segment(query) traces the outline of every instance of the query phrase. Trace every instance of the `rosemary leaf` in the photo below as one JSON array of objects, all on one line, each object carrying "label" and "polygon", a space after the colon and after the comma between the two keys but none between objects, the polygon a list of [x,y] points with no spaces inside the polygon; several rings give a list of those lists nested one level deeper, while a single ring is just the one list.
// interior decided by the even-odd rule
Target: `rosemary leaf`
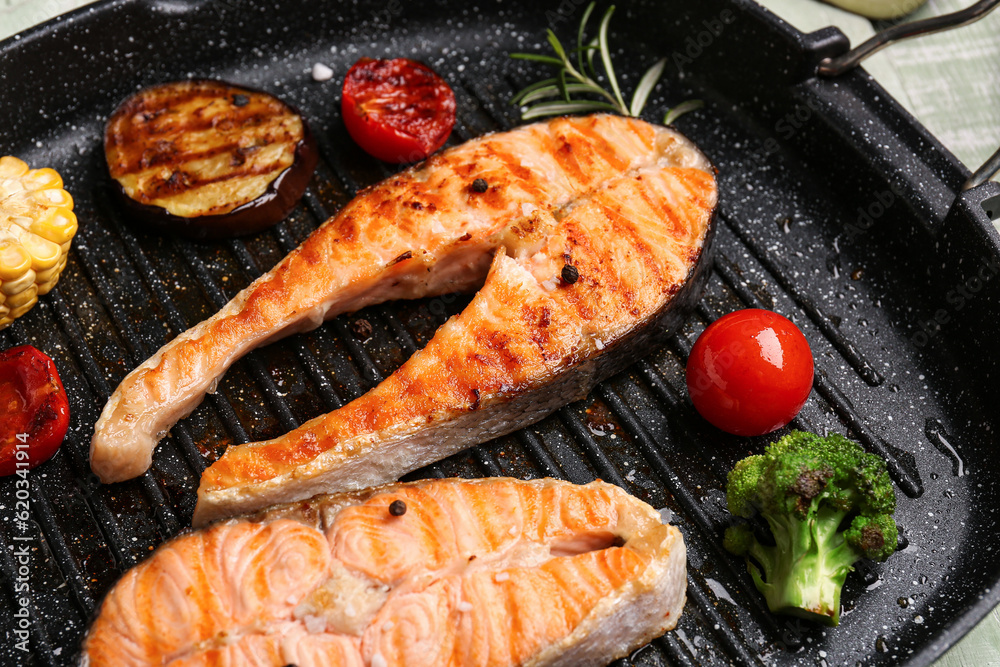
[{"label": "rosemary leaf", "polygon": [[599,49],[599,41],[597,37],[594,37],[589,43],[587,57],[589,69],[592,77],[596,79],[597,75],[596,70],[593,63],[594,55]]},{"label": "rosemary leaf", "polygon": [[520,91],[512,98],[511,103],[515,105],[523,104],[526,97],[538,90],[552,86],[554,86],[559,82],[555,77],[537,82],[526,87]]},{"label": "rosemary leaf", "polygon": [[[659,60],[642,75],[631,98],[631,106],[625,103],[613,65],[608,40],[608,25],[615,9],[613,5],[604,12],[596,35],[588,40],[586,35],[588,22],[596,8],[596,2],[590,2],[584,11],[578,28],[575,47],[569,54],[553,30],[546,30],[546,37],[554,55],[515,53],[511,57],[555,66],[557,70],[555,76],[526,87],[513,96],[512,103],[523,108],[522,118],[526,120],[542,116],[591,111],[611,111],[626,116],[639,116],[665,71],[666,58]],[[595,53],[600,53],[603,74],[608,86],[602,84],[594,63]],[[573,98],[577,95],[594,96],[603,99]],[[569,58],[575,53],[575,63]]]},{"label": "rosemary leaf", "polygon": [[697,100],[688,100],[681,103],[670,109],[665,116],[663,123],[665,125],[670,125],[686,113],[702,108],[704,105],[704,101],[695,99]]},{"label": "rosemary leaf", "polygon": [[557,58],[549,56],[545,56],[540,54],[520,53],[512,53],[509,57],[517,59],[539,62],[556,66],[561,68],[564,64],[563,61]]},{"label": "rosemary leaf", "polygon": [[555,115],[562,115],[571,113],[595,111],[618,111],[616,106],[606,102],[590,101],[573,101],[568,103],[564,102],[556,102],[540,103],[530,108],[522,114],[522,119],[527,120],[540,117]]},{"label": "rosemary leaf", "polygon": [[[516,105],[521,106],[527,106],[534,102],[544,99],[564,95],[558,84],[551,84],[546,86],[538,88],[519,98],[516,98]],[[579,93],[593,93],[600,94],[604,91],[587,84],[579,84],[567,83],[566,88],[566,92],[571,95]],[[570,98],[570,102],[575,101]]]},{"label": "rosemary leaf", "polygon": [[571,102],[570,95],[567,85],[566,78],[566,69],[560,71],[558,78],[559,81],[558,86],[565,102]]},{"label": "rosemary leaf", "polygon": [[622,115],[628,115],[628,108],[624,103],[611,60],[607,37],[608,24],[615,8],[614,4],[608,8],[603,17],[599,28],[598,41],[599,48],[606,77],[607,77]]},{"label": "rosemary leaf", "polygon": [[[591,2],[586,8],[580,23],[578,31],[577,46],[578,64],[580,73],[585,75],[583,56],[585,48],[584,41],[584,35],[587,23],[592,12],[596,6],[596,2]],[[588,59],[592,64],[592,50],[588,54]]]},{"label": "rosemary leaf", "polygon": [[658,82],[662,75],[667,61],[663,58],[657,62],[646,71],[640,80],[634,92],[630,108],[630,114],[633,116],[639,116],[647,102],[650,94]]},{"label": "rosemary leaf", "polygon": [[547,38],[549,43],[560,60],[560,63],[564,68],[570,64],[564,48],[558,38],[552,30],[548,28],[547,33]]}]

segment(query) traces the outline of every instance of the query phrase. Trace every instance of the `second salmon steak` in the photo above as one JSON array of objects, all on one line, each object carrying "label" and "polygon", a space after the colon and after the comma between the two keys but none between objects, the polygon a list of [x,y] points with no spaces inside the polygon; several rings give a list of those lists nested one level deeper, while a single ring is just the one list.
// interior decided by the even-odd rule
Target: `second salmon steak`
[{"label": "second salmon steak", "polygon": [[247,519],[225,521],[167,542],[148,559],[125,574],[106,597],[83,645],[83,664],[92,667],[203,667],[229,665],[243,667],[600,667],[675,627],[685,602],[685,545],[679,529],[662,523],[657,511],[617,487],[597,481],[583,487],[551,479],[530,481],[496,478],[480,480],[429,480],[331,496],[280,506]]}]

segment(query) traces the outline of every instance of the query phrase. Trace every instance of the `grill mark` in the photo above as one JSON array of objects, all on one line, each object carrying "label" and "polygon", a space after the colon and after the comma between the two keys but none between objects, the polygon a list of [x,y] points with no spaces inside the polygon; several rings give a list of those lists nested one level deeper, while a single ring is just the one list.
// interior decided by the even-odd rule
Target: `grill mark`
[{"label": "grill mark", "polygon": [[532,171],[522,165],[519,158],[507,151],[505,146],[498,142],[491,145],[493,156],[503,165],[505,169],[512,178],[517,180],[519,185],[531,194],[537,198],[545,192],[540,185],[540,180]]},{"label": "grill mark", "polygon": [[[667,171],[674,177],[673,184],[669,189],[675,194],[680,194],[686,208],[708,208],[708,204],[711,194],[715,191],[708,179],[708,175],[702,178],[703,171],[687,168],[672,168]],[[694,235],[696,230],[691,229],[689,235]]]},{"label": "grill mark", "polygon": [[491,327],[483,327],[473,330],[473,338],[476,344],[475,349],[486,354],[479,354],[479,360],[486,367],[495,371],[494,377],[490,379],[495,381],[499,380],[501,384],[518,384],[523,376],[524,368],[521,368],[522,360],[508,345],[508,335]]},{"label": "grill mark", "polygon": [[[178,151],[165,149],[159,152],[148,148],[140,154],[138,164],[116,165],[115,172],[111,175],[116,178],[135,173],[139,173],[143,170],[162,165],[169,165],[174,161],[178,162]],[[183,153],[184,162],[206,159],[231,151],[237,151],[240,147],[235,143],[228,143],[215,146],[197,153]],[[173,142],[163,142],[170,144],[170,149],[174,148]],[[152,155],[147,156],[152,150]]]},{"label": "grill mark", "polygon": [[[701,191],[693,191],[690,186],[684,179],[684,170],[670,174],[671,178],[670,182],[657,181],[653,187],[663,193],[658,208],[664,219],[670,223],[669,243],[662,248],[663,259],[662,263],[666,271],[673,272],[679,269],[683,270],[685,262],[693,262],[700,254],[700,248],[690,248],[692,240],[697,237],[702,228],[688,227],[678,222],[692,206],[691,201],[707,200],[707,196]],[[678,288],[675,278],[669,276],[664,284],[667,290]]]},{"label": "grill mark", "polygon": [[[197,110],[184,112],[174,106],[169,107],[148,122],[133,122],[131,118],[115,118],[112,122],[111,130],[108,134],[107,148],[116,148],[126,153],[129,147],[149,139],[165,139],[170,137],[212,130],[225,133],[234,132],[243,132],[247,129],[269,124],[279,125],[287,119],[295,119],[296,115],[283,105],[262,102],[207,117],[196,117]],[[217,100],[213,100],[201,108],[206,108]]]},{"label": "grill mark", "polygon": [[681,230],[682,232],[682,226],[673,209],[669,204],[670,197],[659,194],[658,201],[654,201],[653,195],[650,189],[655,188],[662,193],[665,189],[670,190],[672,194],[677,194],[675,190],[661,181],[654,183],[650,186],[649,179],[647,179],[646,187],[638,188],[638,193],[651,211],[660,210],[665,213],[669,226],[663,225],[670,234],[672,236],[676,238]]},{"label": "grill mark", "polygon": [[243,177],[263,176],[285,168],[278,162],[268,164],[231,172],[210,178],[191,178],[191,174],[181,171],[176,171],[168,178],[154,178],[143,187],[136,192],[135,198],[144,203],[148,203],[180,194],[190,192],[209,185]]},{"label": "grill mark", "polygon": [[[638,302],[639,298],[638,291],[643,281],[636,281],[640,284],[633,286],[624,272],[620,273],[613,269],[603,272],[607,278],[616,280],[617,288],[612,290],[618,295],[622,302],[618,310],[624,310],[632,314],[639,312]],[[629,237],[633,243],[641,243],[638,232],[628,219],[606,202],[599,202],[602,213],[612,229],[621,237]],[[648,257],[648,252],[641,252],[639,245],[635,249]],[[648,265],[656,262],[641,262]],[[643,243],[641,247],[645,247]]]},{"label": "grill mark", "polygon": [[574,149],[572,144],[562,132],[555,136],[548,136],[546,141],[548,153],[554,157],[559,167],[568,178],[578,185],[583,183],[584,179],[584,172],[577,159],[577,153]]},{"label": "grill mark", "polygon": [[[610,208],[605,204],[604,211],[614,229],[628,235],[631,240],[631,245],[640,255],[646,268],[652,272],[658,284],[668,282],[664,277],[661,267],[660,254],[647,240],[641,228],[617,209]],[[639,192],[649,206],[649,211],[637,213],[636,218],[645,219],[656,210],[656,206],[646,197],[646,188],[638,188]],[[630,190],[628,196],[634,195],[634,190]],[[643,283],[649,283],[645,279]]]},{"label": "grill mark", "polygon": [[[168,91],[148,91],[150,94],[130,98],[125,104],[120,107],[116,114],[132,114],[148,112],[152,109],[158,111],[162,108],[162,99],[166,97],[175,101],[175,105],[186,103],[198,97],[210,95],[210,91],[230,91],[234,94],[239,94],[253,95],[248,91],[211,82],[191,82],[187,84],[172,85]],[[213,99],[217,99],[219,95],[213,95]]]},{"label": "grill mark", "polygon": [[587,148],[590,154],[597,155],[607,163],[617,172],[624,172],[629,165],[628,161],[623,158],[618,151],[611,147],[611,143],[599,134],[594,123],[584,124],[577,124],[572,127],[588,141],[580,143]]},{"label": "grill mark", "polygon": [[[580,275],[577,285],[584,284],[582,289],[561,290],[560,294],[562,299],[575,311],[576,315],[585,321],[593,320],[597,315],[600,304],[594,297],[599,291],[598,279],[606,274],[600,264],[588,261],[582,262],[578,259],[581,264]],[[566,224],[565,237],[569,244],[573,246],[573,256],[579,258],[590,258],[598,256],[594,249],[589,236],[584,234],[578,223],[570,224]]]},{"label": "grill mark", "polygon": [[[159,140],[141,150],[143,142],[138,139],[132,151],[119,151],[110,170],[112,177],[118,179],[142,172],[153,167],[165,167],[174,166],[178,168],[192,162],[213,157],[226,152],[231,152],[242,159],[239,164],[230,166],[238,166],[249,159],[255,153],[267,147],[278,145],[285,147],[286,151],[291,152],[296,144],[303,139],[301,125],[298,132],[290,131],[280,124],[262,134],[249,134],[231,133],[233,142],[228,134],[219,138],[225,142],[210,146],[203,150],[193,151],[177,145],[177,140]],[[241,146],[239,140],[245,141],[252,137],[253,144]]]}]

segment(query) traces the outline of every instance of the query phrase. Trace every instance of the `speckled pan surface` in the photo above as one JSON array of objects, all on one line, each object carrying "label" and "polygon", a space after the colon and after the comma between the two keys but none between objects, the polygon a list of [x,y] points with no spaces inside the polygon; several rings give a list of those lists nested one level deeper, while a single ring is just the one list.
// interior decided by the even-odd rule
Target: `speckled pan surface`
[{"label": "speckled pan surface", "polygon": [[[655,57],[668,56],[668,73],[646,110],[651,121],[682,99],[701,97],[707,106],[678,122],[720,168],[720,207],[715,266],[704,297],[669,344],[540,424],[420,471],[419,475],[559,477],[582,483],[600,477],[671,513],[688,540],[690,603],[677,629],[629,658],[633,665],[927,665],[1000,600],[1000,548],[996,519],[1000,493],[993,469],[997,440],[998,360],[987,348],[1000,318],[1000,241],[986,211],[1000,211],[1000,188],[990,185],[964,195],[948,215],[965,170],[861,72],[822,82],[809,75],[819,58],[847,47],[834,32],[802,36],[749,1],[619,2],[610,35],[627,90]],[[448,297],[369,309],[258,351],[233,367],[213,396],[169,434],[147,476],[123,484],[100,487],[86,466],[87,447],[97,415],[117,381],[166,341],[210,314],[294,246],[357,190],[390,172],[352,146],[339,117],[338,81],[359,56],[408,56],[426,61],[454,86],[460,115],[452,143],[519,122],[509,96],[543,73],[505,57],[510,50],[541,50],[546,26],[572,39],[584,2],[351,2],[227,0],[119,0],[96,4],[0,44],[0,151],[60,170],[75,200],[81,226],[61,282],[35,309],[0,334],[0,348],[30,342],[54,356],[71,398],[72,425],[61,453],[30,475],[30,522],[17,523],[15,480],[0,480],[0,607],[0,664],[70,665],[91,612],[120,573],[189,523],[199,472],[231,443],[269,438],[365,392],[422,344],[467,297]],[[848,433],[888,459],[897,485],[903,548],[885,564],[861,567],[847,582],[842,626],[824,630],[767,614],[740,562],[722,551],[724,475],[735,461],[763,446],[765,440],[723,436],[696,417],[683,388],[683,362],[696,336],[710,321],[735,308],[764,305],[792,317],[810,339],[819,372],[812,395],[795,427]],[[202,243],[157,237],[124,222],[111,196],[100,144],[104,121],[122,98],[142,86],[182,77],[216,77],[273,92],[303,112],[317,136],[322,159],[302,204],[278,227],[240,240]],[[26,609],[30,653],[17,648],[20,609]],[[316,83],[308,73],[317,61],[334,68],[334,79]]]}]

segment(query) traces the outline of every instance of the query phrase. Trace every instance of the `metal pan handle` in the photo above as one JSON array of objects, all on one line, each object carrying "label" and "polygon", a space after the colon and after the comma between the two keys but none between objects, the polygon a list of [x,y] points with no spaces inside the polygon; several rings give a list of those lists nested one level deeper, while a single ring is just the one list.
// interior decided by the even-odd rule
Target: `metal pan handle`
[{"label": "metal pan handle", "polygon": [[[895,26],[874,36],[855,48],[835,58],[826,58],[819,63],[817,72],[820,77],[835,77],[858,66],[865,59],[891,44],[904,40],[968,25],[982,18],[1000,5],[1000,0],[981,0],[967,8],[953,13]],[[994,177],[1000,170],[1000,150],[997,150],[972,176],[963,186],[964,191],[982,184]]]},{"label": "metal pan handle", "polygon": [[857,66],[865,59],[892,44],[904,40],[968,25],[984,17],[1000,4],[1000,0],[981,0],[970,7],[953,13],[895,26],[875,35],[857,47],[835,58],[826,58],[818,64],[818,75],[826,77],[837,76]]}]

